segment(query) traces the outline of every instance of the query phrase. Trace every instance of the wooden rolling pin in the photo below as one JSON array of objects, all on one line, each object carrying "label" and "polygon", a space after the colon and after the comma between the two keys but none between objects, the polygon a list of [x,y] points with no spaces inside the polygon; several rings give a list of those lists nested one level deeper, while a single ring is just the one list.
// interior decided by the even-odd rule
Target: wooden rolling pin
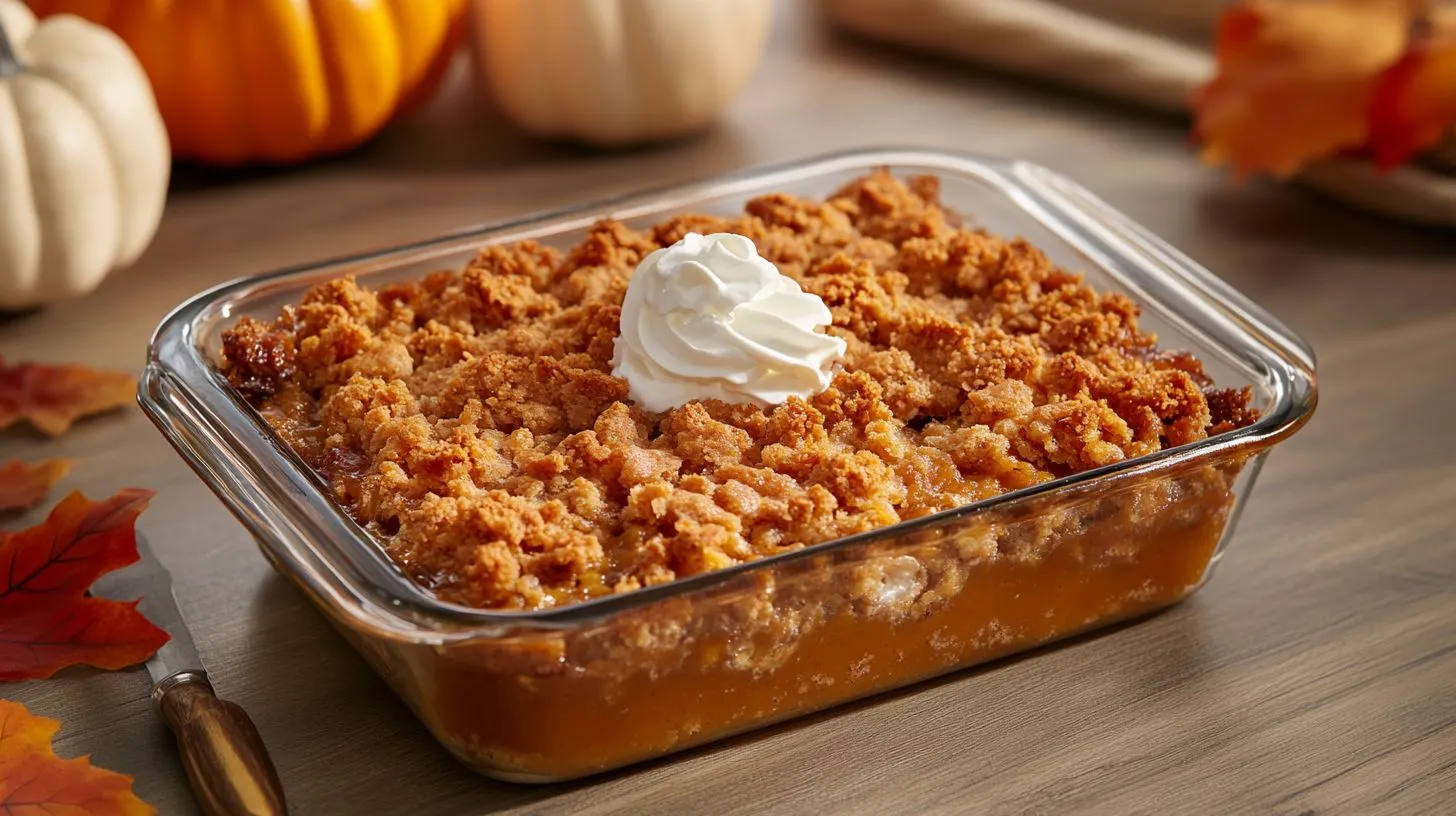
[{"label": "wooden rolling pin", "polygon": [[[1187,42],[1200,36],[1207,42],[1228,0],[903,0],[819,0],[826,14],[837,25],[867,37],[1041,78],[1168,112],[1188,113],[1194,92],[1212,77],[1216,66],[1207,48]],[[1423,161],[1380,174],[1370,163],[1356,159],[1336,159],[1316,163],[1300,173],[1296,180],[1356,206],[1420,224],[1456,229],[1456,143],[1455,139]],[[1154,28],[1133,28],[1130,22]]]}]

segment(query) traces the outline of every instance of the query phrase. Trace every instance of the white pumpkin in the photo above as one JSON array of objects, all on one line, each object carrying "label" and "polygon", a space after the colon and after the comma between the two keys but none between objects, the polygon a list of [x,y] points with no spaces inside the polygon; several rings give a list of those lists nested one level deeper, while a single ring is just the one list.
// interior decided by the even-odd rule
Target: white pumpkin
[{"label": "white pumpkin", "polygon": [[522,129],[541,136],[570,139],[601,146],[618,146],[680,137],[710,126],[747,85],[761,59],[771,24],[773,0],[473,0],[475,57],[487,91],[503,113]]},{"label": "white pumpkin", "polygon": [[165,129],[144,71],[124,42],[109,30],[65,14],[39,23],[21,0],[0,0],[0,307],[13,309],[38,305],[90,292],[112,269],[132,263],[144,250],[157,229],[166,197],[171,158]]}]

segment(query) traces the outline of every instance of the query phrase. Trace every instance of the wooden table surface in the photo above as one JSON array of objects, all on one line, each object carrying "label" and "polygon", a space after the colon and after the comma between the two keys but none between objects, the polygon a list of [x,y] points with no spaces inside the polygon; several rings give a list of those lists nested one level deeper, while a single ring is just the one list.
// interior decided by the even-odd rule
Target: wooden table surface
[{"label": "wooden table surface", "polygon": [[[245,532],[134,408],[86,422],[55,443],[16,429],[0,435],[0,460],[61,455],[77,461],[64,485],[97,498],[130,484],[160,491],[139,524],[175,575],[177,596],[220,692],[248,708],[271,748],[295,814],[644,813],[818,814],[1076,812],[1434,813],[1456,802],[1456,238],[1382,221],[1302,191],[1258,183],[1238,189],[1190,155],[1181,124],[987,74],[841,40],[786,3],[765,66],[723,127],[690,143],[610,155],[543,145],[511,132],[461,90],[353,156],[295,171],[235,178],[180,177],[157,241],[138,266],[114,276],[92,297],[0,322],[0,348],[7,358],[89,362],[139,373],[148,334],[171,307],[207,285],[240,275],[414,239],[535,209],[854,146],[897,143],[1029,157],[1077,179],[1260,302],[1310,341],[1318,352],[1322,403],[1312,423],[1272,455],[1218,575],[1188,603],[1133,626],[589,782],[553,787],[510,786],[472,775],[450,758],[291,584],[272,573]],[[134,775],[136,791],[166,814],[196,813],[169,737],[151,716],[144,670],[104,673],[73,669],[52,680],[0,687],[0,694],[63,722],[56,750]],[[40,518],[40,512],[5,520],[12,527]]]}]

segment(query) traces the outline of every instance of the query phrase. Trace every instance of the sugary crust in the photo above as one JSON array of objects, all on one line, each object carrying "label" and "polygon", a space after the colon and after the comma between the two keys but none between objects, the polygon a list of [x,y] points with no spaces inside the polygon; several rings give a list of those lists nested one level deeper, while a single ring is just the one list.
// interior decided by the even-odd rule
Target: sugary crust
[{"label": "sugary crust", "polygon": [[[1128,297],[1096,291],[1028,244],[962,228],[938,203],[935,179],[900,181],[883,172],[856,181],[821,203],[775,194],[752,200],[741,217],[680,216],[643,231],[604,221],[567,254],[530,242],[485,248],[465,269],[372,290],[346,278],[321,284],[270,324],[245,318],[224,335],[224,366],[230,379],[297,451],[328,478],[338,501],[379,536],[392,556],[418,581],[448,600],[486,608],[538,609],[654,585],[902,521],[1054,478],[1201,439],[1253,420],[1247,392],[1214,391],[1195,358],[1158,351]],[[760,252],[828,304],[848,355],[827,392],[772,409],[707,401],[652,415],[627,402],[627,384],[609,373],[623,293],[639,259],[689,232],[738,232],[755,240]]]}]

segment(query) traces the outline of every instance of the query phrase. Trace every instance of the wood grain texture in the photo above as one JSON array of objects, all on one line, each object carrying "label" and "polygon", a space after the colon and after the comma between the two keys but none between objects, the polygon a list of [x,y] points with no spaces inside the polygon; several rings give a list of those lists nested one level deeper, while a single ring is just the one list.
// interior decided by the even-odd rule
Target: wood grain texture
[{"label": "wood grain texture", "polygon": [[286,796],[265,745],[246,711],[231,701],[219,699],[204,679],[194,679],[157,687],[159,711],[177,738],[177,745],[197,803],[206,816],[286,816]]},{"label": "wood grain texture", "polygon": [[[137,267],[113,277],[93,297],[0,322],[0,349],[8,358],[87,362],[139,372],[149,333],[169,308],[206,285],[243,274],[412,239],[545,207],[848,147],[897,143],[1025,156],[1072,176],[1220,274],[1304,334],[1320,353],[1321,407],[1307,429],[1273,453],[1218,575],[1186,604],[1134,625],[590,782],[537,789],[489,782],[456,764],[290,584],[274,575],[241,529],[136,410],[86,421],[54,444],[21,430],[0,434],[0,459],[70,457],[76,465],[61,485],[99,496],[131,484],[160,491],[139,523],[177,580],[177,596],[221,695],[247,708],[271,750],[295,814],[600,814],[1299,813],[1436,813],[1456,802],[1456,287],[1456,238],[1375,220],[1305,192],[1256,183],[1239,189],[1194,161],[1179,125],[1019,82],[830,37],[795,4],[785,4],[764,70],[724,126],[701,139],[650,151],[604,155],[543,145],[510,132],[462,92],[347,159],[269,176],[179,179],[157,242]],[[166,814],[196,814],[171,737],[150,710],[144,671],[70,672],[50,681],[0,687],[1,694],[66,723],[55,750],[135,775],[137,792]],[[12,527],[40,515],[3,518]]]}]

